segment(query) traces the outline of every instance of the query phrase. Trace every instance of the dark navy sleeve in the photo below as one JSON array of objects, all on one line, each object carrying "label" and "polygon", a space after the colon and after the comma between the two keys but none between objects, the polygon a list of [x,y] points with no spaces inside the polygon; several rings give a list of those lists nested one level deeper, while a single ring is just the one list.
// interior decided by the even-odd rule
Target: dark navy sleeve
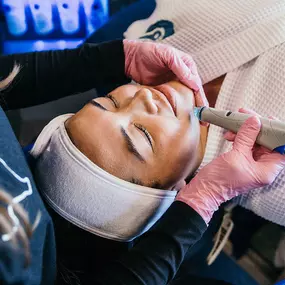
[{"label": "dark navy sleeve", "polygon": [[21,65],[21,70],[11,85],[0,93],[0,105],[5,110],[21,108],[27,107],[51,101],[67,96],[112,84],[115,86],[123,85],[131,81],[125,75],[125,59],[122,40],[118,40],[99,44],[90,44],[86,43],[75,49],[37,52],[0,56],[0,79],[7,77],[12,70],[15,63]]},{"label": "dark navy sleeve", "polygon": [[109,264],[97,279],[91,278],[86,284],[115,285],[160,285],[167,284],[175,275],[188,249],[194,245],[202,236],[206,229],[206,225],[202,218],[191,208],[183,202],[175,201],[163,216],[150,231],[146,233],[134,247],[126,254],[116,261]]},{"label": "dark navy sleeve", "polygon": [[31,263],[25,269],[25,260],[23,256],[23,249],[20,244],[18,248],[13,247],[9,241],[3,241],[0,227],[0,284],[35,285],[35,284],[48,285],[54,284],[56,273],[56,261],[54,231],[52,220],[47,212],[38,192],[31,173],[25,159],[23,152],[3,111],[0,106],[0,189],[5,191],[14,197],[26,197],[22,200],[21,204],[28,214],[30,222],[33,223],[39,211],[41,215],[40,223],[35,230],[30,242]]}]

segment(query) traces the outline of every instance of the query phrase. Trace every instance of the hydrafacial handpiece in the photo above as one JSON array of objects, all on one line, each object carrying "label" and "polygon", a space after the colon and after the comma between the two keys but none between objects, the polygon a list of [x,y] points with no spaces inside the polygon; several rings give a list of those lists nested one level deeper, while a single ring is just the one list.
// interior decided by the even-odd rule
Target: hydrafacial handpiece
[{"label": "hydrafacial handpiece", "polygon": [[[194,113],[197,118],[201,121],[216,125],[237,133],[237,132],[241,126],[252,114],[248,114],[236,112],[232,112],[227,110],[218,110],[213,108],[203,107],[194,108]],[[263,146],[271,150],[274,150],[282,154],[285,154],[285,123],[279,121],[268,119],[269,118],[260,117],[261,125],[261,129],[256,141],[258,144]]]}]

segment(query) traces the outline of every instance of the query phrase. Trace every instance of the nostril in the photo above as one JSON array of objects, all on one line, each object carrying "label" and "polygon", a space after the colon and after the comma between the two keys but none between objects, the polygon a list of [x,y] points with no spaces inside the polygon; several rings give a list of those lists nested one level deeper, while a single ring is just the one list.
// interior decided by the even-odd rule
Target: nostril
[{"label": "nostril", "polygon": [[143,87],[145,88],[141,88],[136,94],[141,102],[144,106],[145,110],[149,113],[154,114],[158,112],[158,108],[153,99],[153,94],[151,90],[147,88]]}]

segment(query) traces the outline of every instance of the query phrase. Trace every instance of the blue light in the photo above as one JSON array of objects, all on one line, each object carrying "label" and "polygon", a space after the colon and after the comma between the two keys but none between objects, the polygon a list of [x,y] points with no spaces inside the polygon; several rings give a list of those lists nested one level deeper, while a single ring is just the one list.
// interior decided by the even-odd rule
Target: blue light
[{"label": "blue light", "polygon": [[[43,43],[36,43],[39,41],[18,41],[14,40],[5,42],[3,48],[4,54],[12,54],[35,51],[37,47],[37,45],[40,50],[43,48],[43,50],[57,50],[60,48],[64,48],[73,49],[77,47],[81,44],[83,43],[84,39],[78,39],[74,40],[68,40],[64,41],[52,40],[43,41]],[[64,47],[62,43],[59,42],[65,42]]]},{"label": "blue light", "polygon": [[66,47],[66,41],[65,40],[61,40],[57,42],[57,44],[60,50],[61,49],[65,49]]},{"label": "blue light", "polygon": [[0,0],[0,7],[2,5],[8,29],[7,41],[5,42],[3,47],[5,53],[14,53],[37,50],[38,51],[52,49],[57,49],[74,48],[86,37],[104,24],[108,19],[108,0]]},{"label": "blue light", "polygon": [[25,5],[24,0],[3,0],[4,10],[5,12],[8,29],[11,34],[15,36],[20,36],[26,33],[27,29],[27,24],[25,12]]},{"label": "blue light", "polygon": [[34,22],[34,25],[35,29],[38,34],[43,35],[50,33],[54,28],[52,16],[52,4],[50,0],[29,0],[30,8]]},{"label": "blue light", "polygon": [[285,285],[285,280],[281,281],[275,284],[276,285]]},{"label": "blue light", "polygon": [[72,34],[76,33],[79,29],[80,28],[79,17],[79,0],[74,0],[70,1],[67,5],[68,0],[56,0],[56,2],[58,10],[60,17],[60,22],[62,30],[65,34]]},{"label": "blue light", "polygon": [[108,0],[100,0],[102,1],[96,0],[81,0],[81,1],[83,5],[86,16],[87,27],[88,34],[90,34],[95,30],[102,26],[106,21],[107,23],[108,15]]},{"label": "blue light", "polygon": [[43,41],[39,40],[40,41],[36,41],[34,44],[34,47],[36,51],[40,51],[44,50],[45,44]]}]

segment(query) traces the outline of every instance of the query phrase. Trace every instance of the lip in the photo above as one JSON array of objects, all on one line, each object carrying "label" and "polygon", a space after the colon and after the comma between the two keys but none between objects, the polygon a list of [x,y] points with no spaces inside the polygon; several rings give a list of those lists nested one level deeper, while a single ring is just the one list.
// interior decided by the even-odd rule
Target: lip
[{"label": "lip", "polygon": [[167,100],[170,104],[175,115],[176,117],[177,115],[177,110],[176,95],[176,91],[172,88],[170,86],[164,85],[159,85],[154,88],[161,92],[165,96]]},{"label": "lip", "polygon": [[155,87],[156,88],[152,87],[148,87],[149,90],[158,97],[159,101],[163,102],[168,106],[170,110],[173,114],[174,116],[175,114],[175,113],[172,106],[168,100],[163,92],[159,90]]}]

